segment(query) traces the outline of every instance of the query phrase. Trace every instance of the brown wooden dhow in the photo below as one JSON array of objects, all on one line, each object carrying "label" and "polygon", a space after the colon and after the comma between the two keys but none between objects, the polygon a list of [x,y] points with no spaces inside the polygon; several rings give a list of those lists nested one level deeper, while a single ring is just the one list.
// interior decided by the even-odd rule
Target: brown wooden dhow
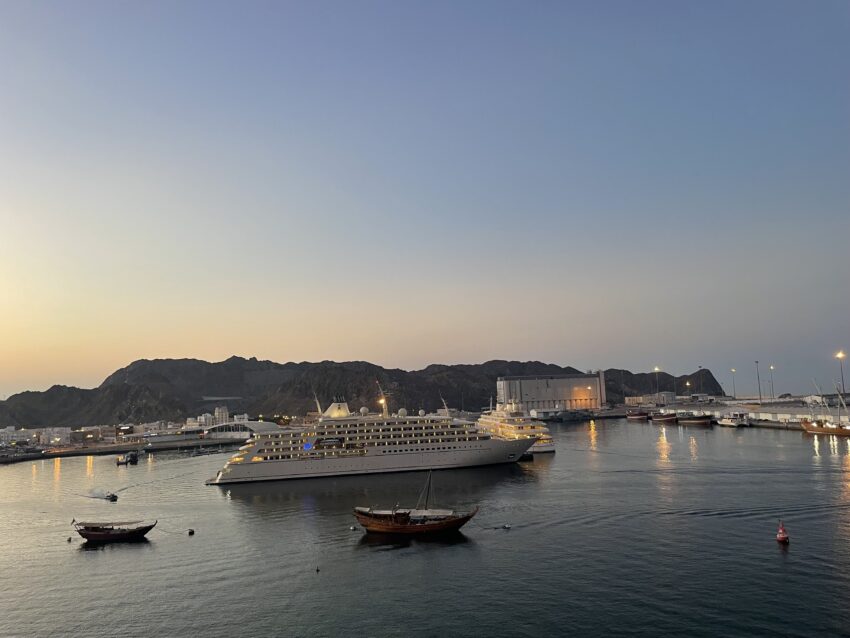
[{"label": "brown wooden dhow", "polygon": [[850,436],[850,427],[836,424],[832,420],[827,418],[821,419],[809,419],[805,418],[800,421],[801,428],[806,432],[812,434],[824,434],[838,436]]},{"label": "brown wooden dhow", "polygon": [[135,541],[142,540],[147,533],[156,526],[157,522],[149,523],[138,521],[104,522],[73,522],[74,528],[86,541],[99,543]]},{"label": "brown wooden dhow", "polygon": [[691,412],[684,412],[677,415],[679,425],[712,426],[712,416],[709,414],[698,414]]},{"label": "brown wooden dhow", "polygon": [[[393,508],[389,510],[377,510],[370,507],[354,507],[354,514],[360,524],[369,532],[377,533],[414,535],[421,534],[436,534],[456,532],[478,512],[478,506],[470,511],[457,511],[449,509],[435,509],[429,507],[432,488],[432,474],[429,470],[426,484],[415,508]],[[424,506],[419,508],[424,499]]]}]

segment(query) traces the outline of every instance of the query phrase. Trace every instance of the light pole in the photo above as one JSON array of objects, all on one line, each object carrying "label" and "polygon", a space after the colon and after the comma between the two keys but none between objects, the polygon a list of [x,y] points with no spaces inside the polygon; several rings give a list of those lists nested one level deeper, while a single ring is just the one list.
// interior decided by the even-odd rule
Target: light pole
[{"label": "light pole", "polygon": [[770,374],[771,396],[772,399],[775,399],[774,385],[773,374],[775,368],[774,364],[769,366]]},{"label": "light pole", "polygon": [[834,356],[839,360],[840,364],[841,376],[841,390],[842,394],[845,394],[845,389],[843,367],[843,360],[846,356],[843,350],[841,350]]},{"label": "light pole", "polygon": [[656,367],[655,365],[654,370],[656,378],[656,399],[658,399],[658,395],[660,394],[659,379],[659,375],[660,369],[657,365]]},{"label": "light pole", "polygon": [[759,405],[763,404],[762,403],[762,395],[760,381],[759,362],[757,359],[755,362],[756,365],[757,375],[758,390],[759,396]]},{"label": "light pole", "polygon": [[686,385],[686,393],[690,394],[690,381],[688,380],[685,385]]},{"label": "light pole", "polygon": [[735,368],[731,368],[733,387],[733,398],[736,398],[735,377],[736,370]]},{"label": "light pole", "polygon": [[699,367],[698,365],[699,385],[699,391],[701,395],[703,391],[703,384],[701,371],[702,367],[701,364]]}]

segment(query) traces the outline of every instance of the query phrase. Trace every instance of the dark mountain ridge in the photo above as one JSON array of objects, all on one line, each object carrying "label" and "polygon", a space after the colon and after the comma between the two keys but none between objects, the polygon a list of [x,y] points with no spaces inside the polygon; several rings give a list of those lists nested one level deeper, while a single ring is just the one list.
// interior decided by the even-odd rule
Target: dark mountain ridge
[{"label": "dark mountain ridge", "polygon": [[[495,381],[499,376],[575,374],[580,370],[536,361],[527,362],[495,360],[479,364],[433,365],[417,371],[384,368],[364,361],[280,363],[235,357],[214,363],[194,359],[138,360],[108,376],[99,387],[90,390],[56,385],[43,392],[22,392],[0,402],[0,426],[72,426],[181,419],[212,410],[215,405],[226,404],[232,413],[245,412],[252,414],[302,414],[315,409],[314,392],[324,406],[335,397],[343,397],[355,408],[365,405],[374,407],[378,396],[378,382],[390,397],[392,407],[433,410],[441,406],[441,396],[453,407],[477,410],[488,404],[495,391]],[[703,369],[694,374],[674,377],[666,373],[635,373],[611,368],[606,371],[606,390],[609,401],[622,401],[622,397],[653,393],[657,388],[684,393],[690,381],[690,391],[721,395],[722,390],[710,371]]]}]

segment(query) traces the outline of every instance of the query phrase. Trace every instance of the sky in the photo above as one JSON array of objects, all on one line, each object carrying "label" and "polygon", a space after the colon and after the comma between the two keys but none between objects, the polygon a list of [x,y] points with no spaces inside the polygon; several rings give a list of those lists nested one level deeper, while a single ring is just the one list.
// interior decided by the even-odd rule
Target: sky
[{"label": "sky", "polygon": [[91,387],[135,359],[194,357],[217,362],[235,354],[281,361],[365,360],[389,367],[419,369],[431,363],[474,363],[496,358],[545,361],[587,369],[618,367],[683,374],[710,367],[728,392],[735,366],[737,394],[756,393],[755,361],[775,366],[775,392],[809,392],[812,378],[829,388],[840,373],[835,351],[850,346],[850,4],[843,0],[795,1],[380,2],[4,2],[0,3],[0,397],[59,384]]}]

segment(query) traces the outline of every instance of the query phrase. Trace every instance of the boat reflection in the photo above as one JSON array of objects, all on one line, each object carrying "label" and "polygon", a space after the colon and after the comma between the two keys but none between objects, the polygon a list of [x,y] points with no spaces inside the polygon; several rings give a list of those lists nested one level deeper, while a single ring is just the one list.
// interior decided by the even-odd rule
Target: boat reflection
[{"label": "boat reflection", "polygon": [[358,543],[357,548],[375,548],[387,550],[408,548],[415,545],[446,546],[470,544],[475,542],[460,531],[449,534],[437,535],[410,536],[372,533],[364,533]]},{"label": "boat reflection", "polygon": [[137,550],[141,547],[153,548],[154,544],[147,538],[123,541],[119,543],[95,543],[84,541],[79,544],[78,550],[82,552],[97,551],[121,551],[129,549],[133,549]]},{"label": "boat reflection", "polygon": [[[411,472],[303,479],[229,485],[221,494],[234,503],[247,508],[272,511],[297,505],[301,509],[331,511],[347,511],[356,505],[391,506],[397,502],[400,494],[414,497],[420,492],[425,471]],[[485,467],[443,470],[434,473],[433,479],[438,501],[448,501],[461,504],[479,502],[483,496],[502,483],[533,482],[538,480],[537,472],[515,463]]]},{"label": "boat reflection", "polygon": [[555,454],[551,453],[544,453],[540,454],[535,454],[532,461],[525,462],[521,462],[520,466],[525,472],[527,477],[533,480],[545,477],[550,471],[555,461]]}]

